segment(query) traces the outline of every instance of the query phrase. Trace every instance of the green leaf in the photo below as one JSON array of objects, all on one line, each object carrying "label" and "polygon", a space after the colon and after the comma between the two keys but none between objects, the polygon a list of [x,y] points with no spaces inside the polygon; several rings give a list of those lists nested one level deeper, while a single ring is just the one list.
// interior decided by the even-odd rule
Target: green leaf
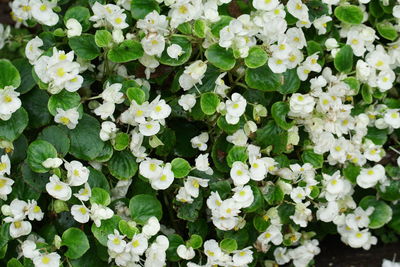
[{"label": "green leaf", "polygon": [[395,230],[397,234],[400,234],[400,205],[394,205],[393,208],[393,214],[392,219],[388,224],[388,225],[391,229]]},{"label": "green leaf", "polygon": [[98,204],[105,206],[107,206],[111,203],[111,199],[109,193],[105,190],[101,188],[95,187],[96,188],[92,188],[92,193],[90,199],[90,203],[93,204],[95,203]]},{"label": "green leaf", "polygon": [[196,234],[193,234],[187,242],[187,246],[192,247],[194,249],[198,249],[202,246],[203,242],[203,240],[201,236]]},{"label": "green leaf", "polygon": [[220,243],[220,245],[221,249],[228,253],[232,253],[233,251],[237,250],[238,246],[238,245],[235,239],[225,238]]},{"label": "green leaf", "polygon": [[284,199],[284,193],[280,187],[275,185],[268,185],[265,192],[263,189],[263,194],[264,200],[270,205],[276,205],[281,203]]},{"label": "green leaf", "polygon": [[349,84],[350,89],[352,89],[356,95],[357,94],[359,93],[360,86],[360,82],[354,77],[348,77],[342,80],[345,82],[348,86]]},{"label": "green leaf", "polygon": [[269,121],[265,126],[257,130],[256,135],[256,143],[263,148],[270,146],[268,145],[272,145],[273,149],[273,152],[278,154],[281,153],[286,150],[287,143],[288,139],[288,132],[278,127],[274,121]]},{"label": "green leaf", "polygon": [[246,147],[233,146],[229,151],[226,159],[228,166],[231,167],[234,162],[239,161],[246,163],[247,159],[248,159],[248,155]]},{"label": "green leaf", "polygon": [[48,158],[53,158],[57,157],[57,151],[54,147],[53,145],[46,141],[42,140],[36,140],[29,145],[27,155],[27,161],[30,167],[34,172],[43,173],[47,172],[50,170],[46,168],[41,164]]},{"label": "green leaf", "polygon": [[337,71],[341,72],[348,73],[352,70],[353,64],[353,52],[351,46],[347,45],[344,45],[339,51],[336,55],[334,59],[334,65]]},{"label": "green leaf", "polygon": [[308,6],[309,10],[308,12],[310,21],[312,22],[316,19],[324,15],[328,15],[329,14],[329,10],[328,5],[318,0],[314,0],[306,2],[307,8]]},{"label": "green leaf", "polygon": [[259,232],[263,232],[267,229],[269,225],[268,221],[267,221],[261,216],[257,215],[253,217],[253,225],[255,229]]},{"label": "green leaf", "polygon": [[229,182],[225,180],[221,181],[219,181],[210,183],[209,186],[211,191],[217,191],[221,198],[224,199],[228,197],[231,193],[231,186]]},{"label": "green leaf", "polygon": [[363,19],[363,14],[362,10],[358,7],[354,5],[343,5],[335,8],[334,13],[337,18],[341,21],[345,23],[352,24],[361,24]]},{"label": "green leaf", "polygon": [[11,258],[7,263],[7,267],[24,267],[24,265],[22,265],[20,261],[15,258]]},{"label": "green leaf", "polygon": [[388,184],[386,185],[382,188],[384,190],[381,190],[381,187],[378,187],[380,195],[381,198],[387,201],[395,201],[400,200],[400,180],[389,180]]},{"label": "green leaf", "polygon": [[132,40],[125,40],[116,47],[115,47],[109,51],[108,55],[108,59],[116,63],[123,63],[138,59],[138,58],[142,57],[144,52],[142,46],[139,42]]},{"label": "green leaf", "polygon": [[357,176],[360,174],[361,167],[353,164],[348,164],[343,170],[343,176],[351,182],[351,183],[356,184],[356,180]]},{"label": "green leaf", "polygon": [[108,30],[97,30],[95,34],[95,42],[98,47],[109,47],[113,44],[113,40],[112,35]]},{"label": "green leaf", "polygon": [[135,100],[137,104],[141,105],[142,104],[145,102],[146,98],[145,92],[141,89],[136,87],[131,87],[127,89],[126,94],[128,98],[130,101]]},{"label": "green leaf", "polygon": [[62,90],[61,92],[55,95],[53,95],[49,98],[48,105],[48,109],[51,115],[55,116],[57,113],[57,108],[64,109],[62,110],[66,110],[77,107],[81,104],[80,103],[81,99],[79,94],[76,92],[69,92],[65,90]]},{"label": "green leaf", "polygon": [[38,136],[37,139],[46,141],[50,143],[56,148],[57,152],[63,156],[65,156],[68,152],[70,148],[70,141],[67,134],[60,127],[53,125],[42,130]]},{"label": "green leaf", "polygon": [[189,173],[191,169],[189,162],[184,159],[180,158],[175,158],[171,163],[172,170],[174,174],[174,177],[178,178],[182,178],[187,176]]},{"label": "green leaf", "polygon": [[221,15],[219,20],[211,25],[211,32],[214,36],[219,38],[220,36],[220,29],[221,31],[224,27],[229,25],[230,21],[234,20],[233,19],[233,18],[229,16]]},{"label": "green leaf", "polygon": [[162,217],[162,207],[160,202],[155,196],[147,194],[140,194],[135,196],[130,200],[129,204],[129,208],[131,212],[131,216],[133,220],[140,224],[144,225],[150,217],[155,216],[159,221]]},{"label": "green leaf", "polygon": [[22,105],[28,113],[30,123],[30,127],[35,128],[39,128],[49,124],[52,119],[52,117],[49,112],[47,106],[48,101],[49,97],[45,90],[41,90],[37,88],[21,96]]},{"label": "green leaf", "polygon": [[93,222],[91,229],[92,232],[95,237],[103,246],[107,247],[108,236],[109,234],[113,234],[115,229],[118,229],[118,225],[121,218],[115,215],[111,218],[106,220],[102,220],[101,223],[101,227],[97,227]]},{"label": "green leaf", "polygon": [[201,38],[205,38],[206,34],[207,25],[205,20],[200,20],[202,19],[195,21],[193,27],[193,34],[198,37]]},{"label": "green leaf", "polygon": [[132,0],[131,5],[131,9],[132,17],[137,20],[139,19],[143,19],[146,15],[154,10],[155,10],[159,13],[160,12],[160,8],[157,2],[153,0]]},{"label": "green leaf", "polygon": [[234,58],[232,49],[228,49],[220,47],[218,44],[213,44],[206,50],[205,55],[209,62],[218,68],[224,71],[228,71],[232,69],[235,65],[236,63],[236,59]]},{"label": "green leaf", "polygon": [[177,30],[181,33],[185,35],[191,35],[192,33],[192,28],[191,24],[187,22],[182,22],[184,23],[179,24],[177,28]]},{"label": "green leaf", "polygon": [[289,122],[286,121],[286,117],[290,110],[289,104],[286,102],[279,101],[274,103],[271,108],[271,114],[277,125],[281,127],[281,128],[285,130],[289,130],[294,124],[294,122],[287,123]]},{"label": "green leaf", "polygon": [[367,128],[368,130],[367,134],[365,137],[371,140],[374,144],[379,145],[383,145],[386,143],[388,134],[387,129],[378,129],[374,127],[369,127]]},{"label": "green leaf", "polygon": [[69,135],[71,143],[70,150],[70,154],[79,159],[86,160],[92,160],[99,156],[102,151],[104,146],[104,142],[100,139],[99,135],[100,129],[100,124],[96,119],[91,116],[84,114],[82,118],[79,122],[75,129],[69,130]]},{"label": "green leaf", "polygon": [[108,192],[110,191],[110,187],[107,179],[102,172],[99,171],[90,166],[88,167],[89,171],[89,174],[88,183],[92,189],[96,187],[101,188],[107,191]]},{"label": "green leaf", "polygon": [[89,21],[90,15],[91,17],[90,12],[88,8],[80,6],[76,6],[69,8],[66,12],[64,16],[64,24],[66,24],[69,19],[73,18],[77,20],[82,26],[82,30],[83,32],[87,31],[90,27],[91,26],[91,22]]},{"label": "green leaf", "polygon": [[80,36],[76,36],[69,38],[69,39],[68,43],[71,48],[76,54],[78,56],[83,59],[89,60],[93,60],[94,59],[100,55],[100,50],[99,48],[96,44],[94,35],[90,34],[83,34]]},{"label": "green leaf", "polygon": [[384,201],[378,200],[373,196],[366,196],[360,201],[359,206],[363,208],[365,210],[369,207],[374,207],[374,209],[373,213],[369,216],[370,220],[369,228],[374,229],[380,228],[381,227],[390,221],[392,217],[392,210],[389,205],[387,205]]},{"label": "green leaf", "polygon": [[132,239],[132,237],[140,232],[138,228],[132,225],[126,221],[124,220],[120,220],[119,223],[118,227],[120,231],[123,235],[125,235],[130,239]]},{"label": "green leaf", "polygon": [[201,95],[200,106],[201,104],[201,110],[207,115],[213,115],[216,111],[217,108],[220,103],[220,100],[217,94],[210,92],[208,92]]},{"label": "green leaf", "polygon": [[371,104],[373,102],[372,89],[369,85],[365,84],[364,83],[361,89],[361,94],[363,99],[366,104]]},{"label": "green leaf", "polygon": [[5,59],[0,59],[0,90],[7,86],[11,86],[15,88],[19,87],[21,83],[21,78],[19,73],[17,69],[9,60]]},{"label": "green leaf", "polygon": [[288,70],[282,74],[283,78],[282,76],[283,83],[278,87],[278,92],[285,95],[286,94],[291,94],[296,92],[299,90],[301,82],[297,74],[297,72],[295,68],[293,69]]},{"label": "green leaf", "polygon": [[267,62],[268,58],[268,56],[264,49],[258,46],[254,46],[249,49],[249,53],[247,57],[244,60],[246,66],[250,68],[257,68],[262,66]]},{"label": "green leaf", "polygon": [[29,118],[28,120],[28,115],[24,108],[20,107],[17,111],[13,113],[10,119],[5,121],[4,120],[0,120],[0,140],[6,140],[11,142],[17,139],[22,133],[27,126],[28,124]]},{"label": "green leaf", "polygon": [[312,164],[314,168],[322,168],[324,160],[323,155],[315,153],[313,150],[306,150],[302,153],[301,157],[304,163],[310,163]]},{"label": "green leaf", "polygon": [[81,230],[77,228],[69,228],[63,233],[62,238],[62,245],[68,247],[68,249],[65,253],[64,255],[69,258],[73,259],[77,259],[81,257],[90,248],[88,239],[84,232]]},{"label": "green leaf", "polygon": [[32,67],[27,59],[23,58],[19,58],[12,61],[13,65],[17,68],[21,78],[21,83],[19,87],[18,87],[16,91],[21,92],[19,93],[24,94],[28,92],[33,88],[35,87],[36,83],[32,76]]},{"label": "green leaf", "polygon": [[266,63],[264,66],[258,68],[252,69],[248,68],[246,71],[245,78],[246,83],[249,87],[263,91],[275,91],[280,87],[281,83],[281,75],[276,74],[271,71],[271,70]]},{"label": "green leaf", "polygon": [[123,180],[127,180],[132,178],[136,173],[138,169],[138,164],[137,166],[136,160],[132,153],[125,150],[123,151],[116,151],[114,152],[112,157],[108,163],[108,168],[111,174],[112,175],[118,179]]},{"label": "green leaf", "polygon": [[168,53],[167,52],[167,47],[164,51],[159,59],[160,63],[170,66],[177,66],[182,65],[187,62],[190,58],[192,53],[192,45],[191,41],[187,38],[182,36],[172,35],[169,41],[170,41],[169,46],[173,44],[175,44],[179,45],[182,49],[183,54],[182,54],[176,59],[169,57]]},{"label": "green leaf", "polygon": [[120,151],[125,150],[125,149],[129,144],[130,138],[128,134],[126,133],[120,132],[118,133],[117,133],[116,137],[115,137],[113,145],[115,150]]},{"label": "green leaf", "polygon": [[378,23],[377,22],[376,27],[378,31],[381,36],[388,40],[393,41],[396,39],[397,39],[398,35],[396,28],[391,23],[387,21],[383,21],[383,22]]}]

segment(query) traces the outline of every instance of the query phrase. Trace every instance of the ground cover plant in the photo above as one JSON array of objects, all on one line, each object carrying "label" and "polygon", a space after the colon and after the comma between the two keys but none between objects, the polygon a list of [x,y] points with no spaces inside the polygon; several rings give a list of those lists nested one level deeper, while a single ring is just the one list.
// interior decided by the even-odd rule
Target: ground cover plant
[{"label": "ground cover plant", "polygon": [[367,250],[384,242],[396,241],[400,232],[400,171],[399,164],[400,102],[397,76],[400,64],[399,29],[400,3],[393,0],[362,0],[356,1],[318,0],[120,0],[107,2],[99,0],[14,0],[10,4],[15,25],[0,25],[0,196],[1,200],[0,257],[3,266],[96,266],[277,266],[314,266],[314,257],[320,253],[319,242],[327,235],[339,235],[344,245]]}]

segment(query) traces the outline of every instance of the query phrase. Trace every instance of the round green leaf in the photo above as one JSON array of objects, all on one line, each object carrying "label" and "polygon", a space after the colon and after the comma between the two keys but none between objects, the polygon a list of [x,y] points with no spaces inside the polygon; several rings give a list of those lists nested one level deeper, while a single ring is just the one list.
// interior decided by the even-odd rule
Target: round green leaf
[{"label": "round green leaf", "polygon": [[286,70],[288,71],[284,72],[282,77],[283,83],[279,86],[278,91],[279,92],[282,94],[291,94],[296,92],[299,90],[301,82],[297,74],[297,72],[295,68],[294,69]]},{"label": "round green leaf", "polygon": [[168,236],[169,244],[169,246],[166,252],[167,256],[167,258],[169,261],[176,262],[180,261],[181,259],[177,253],[177,250],[178,246],[184,244],[184,240],[183,239],[180,235],[176,234],[172,234]]},{"label": "round green leaf", "polygon": [[96,158],[103,151],[104,143],[99,136],[100,128],[100,124],[96,119],[91,116],[84,114],[82,118],[79,122],[75,129],[69,130],[69,136],[71,143],[70,150],[69,152],[74,156],[79,159],[86,160],[92,160]]},{"label": "round green leaf", "polygon": [[261,67],[253,69],[248,68],[246,71],[245,78],[246,83],[249,87],[263,91],[276,91],[279,87],[281,85],[280,80],[281,82],[281,75],[276,74],[271,71],[267,64],[266,64]]},{"label": "round green leaf", "polygon": [[244,209],[243,210],[248,213],[254,212],[264,207],[264,198],[259,188],[256,186],[251,185],[251,188],[253,192],[254,198],[254,200],[252,204],[248,207]]},{"label": "round green leaf", "polygon": [[80,36],[76,36],[69,38],[69,39],[68,43],[71,48],[80,58],[88,60],[92,60],[99,56],[100,54],[100,50],[98,46],[96,44],[94,35],[90,34],[83,34]]},{"label": "round green leaf", "polygon": [[131,87],[127,89],[126,94],[128,98],[130,101],[135,100],[137,104],[141,105],[142,104],[144,103],[146,99],[146,95],[144,91],[142,89],[135,87]]},{"label": "round green leaf", "polygon": [[95,42],[98,47],[108,47],[112,45],[113,43],[113,39],[112,35],[109,31],[105,30],[97,30],[95,34]]},{"label": "round green leaf", "polygon": [[250,68],[257,68],[262,66],[267,62],[268,58],[268,56],[264,49],[258,46],[254,46],[249,49],[249,53],[247,57],[246,57],[244,61],[246,66]]},{"label": "round green leaf", "polygon": [[88,167],[89,171],[89,174],[88,183],[92,189],[93,188],[96,187],[101,188],[107,191],[108,192],[110,191],[110,187],[107,179],[103,173],[97,170],[90,166]]},{"label": "round green leaf", "polygon": [[174,177],[178,178],[182,178],[187,176],[189,173],[191,169],[189,162],[184,159],[180,158],[175,158],[171,163],[172,170],[174,174]]},{"label": "round green leaf", "polygon": [[374,209],[373,213],[369,216],[370,220],[369,228],[374,229],[380,228],[381,227],[390,221],[392,217],[392,211],[391,207],[384,202],[385,201],[378,200],[373,196],[366,196],[360,201],[359,206],[363,208],[365,210],[369,207],[374,207]]},{"label": "round green leaf", "polygon": [[237,250],[238,246],[236,240],[234,239],[228,238],[224,238],[220,243],[220,245],[221,249],[228,253],[230,253],[236,250]]},{"label": "round green leaf", "polygon": [[11,87],[17,88],[20,86],[21,82],[21,78],[19,73],[16,67],[8,60],[4,59],[0,59],[0,89],[4,89],[4,87],[9,86],[13,86]]},{"label": "round green leaf", "polygon": [[77,107],[80,105],[81,98],[77,92],[69,92],[65,90],[62,90],[61,92],[55,95],[53,95],[49,98],[48,105],[48,109],[51,115],[55,116],[57,113],[57,108],[61,109],[66,110]]},{"label": "round green leaf", "polygon": [[246,147],[233,146],[229,151],[226,160],[229,167],[232,167],[232,164],[237,161],[246,162],[248,158],[248,154],[246,148]]},{"label": "round green leaf", "polygon": [[200,106],[201,104],[201,110],[207,115],[212,115],[216,112],[217,108],[220,103],[220,101],[219,97],[215,93],[209,92],[201,95]]},{"label": "round green leaf", "polygon": [[202,19],[195,21],[193,27],[193,34],[198,37],[201,38],[205,38],[206,34],[207,25],[205,20],[200,20]]},{"label": "round green leaf", "polygon": [[396,28],[389,22],[385,21],[376,24],[376,27],[380,35],[386,39],[393,41],[396,39],[397,39],[398,35]]},{"label": "round green leaf", "polygon": [[132,239],[132,237],[140,232],[138,228],[132,225],[126,221],[124,220],[120,220],[119,223],[118,227],[120,231],[123,235],[125,235],[130,239]]},{"label": "round green leaf", "polygon": [[54,147],[53,145],[46,141],[42,140],[36,140],[29,145],[27,155],[27,161],[30,167],[34,172],[43,173],[47,172],[50,170],[46,168],[41,164],[48,158],[53,158],[57,157],[57,151]]},{"label": "round green leaf", "polygon": [[31,89],[35,87],[36,83],[32,75],[32,67],[27,59],[23,58],[20,58],[13,60],[12,64],[17,68],[21,78],[21,83],[19,87],[18,87],[16,91],[21,92],[19,93],[24,94],[31,90]]},{"label": "round green leaf", "polygon": [[395,201],[400,200],[400,180],[390,180],[388,185],[386,185],[381,191],[381,187],[378,187],[380,195],[381,198],[387,201]]},{"label": "round green leaf", "polygon": [[6,140],[11,142],[17,139],[22,133],[27,126],[28,124],[29,118],[28,120],[28,115],[24,108],[23,109],[22,107],[15,112],[14,112],[9,120],[3,121],[5,120],[0,120],[0,140]]},{"label": "round green leaf", "polygon": [[68,249],[65,253],[64,255],[69,258],[74,259],[80,258],[90,247],[88,239],[85,233],[81,230],[77,228],[69,228],[63,233],[62,238],[62,245],[68,247]]},{"label": "round green leaf", "polygon": [[52,125],[42,130],[42,132],[38,135],[37,139],[40,140],[44,140],[50,143],[56,148],[57,152],[63,156],[65,156],[68,152],[70,148],[70,141],[67,134],[60,127]]},{"label": "round green leaf", "polygon": [[105,206],[107,206],[111,203],[111,199],[109,193],[105,190],[101,188],[95,187],[96,188],[92,188],[92,193],[90,199],[90,203],[93,204],[95,203],[98,204]]},{"label": "round green leaf", "polygon": [[162,217],[162,207],[160,202],[155,196],[147,194],[140,194],[135,196],[130,200],[129,204],[129,208],[131,212],[131,216],[133,220],[142,225],[146,223],[149,218],[155,216],[159,221]]},{"label": "round green leaf", "polygon": [[52,116],[50,114],[48,110],[47,105],[49,98],[48,94],[43,90],[37,88],[21,96],[22,105],[28,113],[30,123],[30,127],[35,128],[39,128],[44,126],[48,124],[52,120]]},{"label": "round green leaf", "polygon": [[253,225],[256,230],[260,232],[264,232],[268,227],[269,225],[268,221],[265,220],[262,216],[258,215],[257,214],[254,218],[253,216]]},{"label": "round green leaf", "polygon": [[344,45],[339,51],[336,55],[334,59],[334,65],[336,69],[340,72],[348,73],[352,70],[353,64],[353,52],[351,46],[348,45]]},{"label": "round green leaf", "polygon": [[193,249],[197,249],[201,247],[203,243],[203,240],[201,236],[196,234],[193,234],[187,242],[187,245],[193,248]]},{"label": "round green leaf", "polygon": [[137,20],[139,19],[143,19],[146,15],[154,10],[158,12],[160,11],[160,8],[158,4],[155,0],[132,0],[131,3],[131,13],[133,18]]},{"label": "round green leaf", "polygon": [[313,150],[304,150],[304,151],[301,156],[302,159],[304,163],[309,163],[313,165],[315,169],[316,168],[322,168],[322,167],[324,160],[323,155],[315,153]]},{"label": "round green leaf", "polygon": [[345,23],[354,24],[358,24],[362,23],[363,18],[363,14],[362,10],[358,7],[354,5],[343,5],[335,8],[334,13],[337,18],[341,21]]},{"label": "round green leaf", "polygon": [[186,37],[173,35],[170,39],[170,44],[169,42],[168,46],[175,44],[179,45],[182,49],[183,54],[182,54],[176,59],[170,58],[167,52],[167,49],[164,50],[160,58],[159,59],[160,63],[171,66],[177,66],[181,65],[185,63],[190,59],[192,52],[192,45],[191,41],[187,38]]},{"label": "round green leaf", "polygon": [[114,140],[114,141],[113,145],[115,150],[120,151],[124,150],[129,144],[130,139],[128,134],[127,133],[119,132],[116,136]]},{"label": "round green leaf", "polygon": [[108,56],[108,58],[112,61],[116,63],[123,63],[138,59],[138,58],[142,57],[144,52],[142,47],[140,43],[136,41],[132,40],[125,40],[120,44],[109,51]]},{"label": "round green leaf", "polygon": [[136,173],[138,169],[138,164],[137,166],[136,160],[132,153],[125,150],[123,151],[116,151],[114,152],[112,157],[108,163],[108,168],[111,174],[118,179],[123,180],[127,180],[133,177]]},{"label": "round green leaf", "polygon": [[227,71],[231,70],[235,65],[236,64],[236,60],[234,57],[232,49],[228,49],[220,47],[218,44],[213,44],[206,50],[205,55],[209,62],[218,68],[222,70]]}]

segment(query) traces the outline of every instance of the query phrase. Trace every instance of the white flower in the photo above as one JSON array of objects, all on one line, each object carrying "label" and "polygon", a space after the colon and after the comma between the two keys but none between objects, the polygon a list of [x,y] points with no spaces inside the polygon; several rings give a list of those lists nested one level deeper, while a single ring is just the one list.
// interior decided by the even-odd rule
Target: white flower
[{"label": "white flower", "polygon": [[33,262],[35,266],[46,267],[57,267],[60,265],[60,261],[61,257],[55,252],[51,252],[53,253],[45,254],[41,254],[33,258]]},{"label": "white flower", "polygon": [[75,160],[70,162],[65,162],[64,166],[67,171],[67,175],[68,183],[72,186],[78,186],[82,185],[87,182],[89,175],[89,169],[83,166],[82,162],[76,161]]},{"label": "white flower", "polygon": [[249,182],[250,178],[250,174],[248,170],[248,166],[242,162],[238,161],[237,161],[232,164],[232,167],[230,171],[230,175],[233,181],[236,186],[243,185],[247,184]]},{"label": "white flower", "polygon": [[301,187],[296,187],[298,188],[294,188],[290,194],[291,199],[296,203],[301,203],[307,196],[307,194],[305,190]]},{"label": "white flower", "polygon": [[264,244],[264,245],[269,243],[270,242],[274,244],[275,245],[280,245],[283,241],[283,236],[281,232],[281,227],[279,227],[275,225],[270,225],[266,230],[266,231],[258,236],[257,241],[258,241]]},{"label": "white flower", "polygon": [[94,222],[97,227],[100,227],[101,225],[101,220],[106,220],[111,218],[114,214],[114,212],[109,208],[95,203],[93,204],[92,204],[90,212],[90,217]]},{"label": "white flower", "polygon": [[243,129],[239,129],[233,134],[226,137],[226,140],[231,143],[235,145],[236,146],[246,146],[248,139],[247,135],[246,134]]},{"label": "white flower", "polygon": [[123,240],[125,236],[119,234],[118,230],[114,229],[114,234],[110,234],[106,237],[108,237],[107,246],[108,249],[116,253],[120,253],[124,251],[126,246],[126,241]]},{"label": "white flower", "polygon": [[139,173],[150,180],[154,180],[162,176],[163,169],[162,168],[160,165],[162,162],[158,160],[147,159],[147,160],[142,161],[139,166]]},{"label": "white flower", "polygon": [[73,205],[71,208],[71,213],[74,219],[78,222],[83,224],[88,222],[90,218],[90,212],[88,208],[87,208],[83,205]]},{"label": "white flower", "polygon": [[68,38],[76,36],[80,36],[82,32],[82,26],[79,22],[79,21],[73,18],[69,18],[66,23],[67,33]]},{"label": "white flower", "polygon": [[132,241],[127,244],[127,250],[128,250],[133,254],[141,256],[145,251],[148,247],[148,241],[146,237],[142,234],[137,234],[132,237]]},{"label": "white flower", "polygon": [[19,220],[14,220],[16,221],[11,222],[9,230],[10,235],[12,238],[16,238],[27,235],[31,232],[32,228],[31,222]]},{"label": "white flower", "polygon": [[225,104],[226,106],[227,113],[225,119],[226,117],[226,121],[230,124],[237,124],[239,120],[240,116],[242,116],[245,111],[247,104],[247,102],[245,98],[238,93],[233,93],[231,97],[231,100],[227,100]]},{"label": "white flower", "polygon": [[195,254],[195,252],[193,248],[191,247],[186,247],[186,246],[182,244],[177,247],[177,253],[179,257],[186,260],[190,260],[190,259],[194,258]]},{"label": "white flower", "polygon": [[145,136],[152,136],[157,134],[160,130],[160,125],[158,121],[152,120],[154,121],[149,121],[145,123],[139,125],[139,129],[140,133],[144,135]]},{"label": "white flower", "polygon": [[59,177],[57,175],[53,175],[48,179],[51,181],[46,184],[46,191],[53,197],[60,200],[66,201],[70,199],[72,193],[71,189],[68,184],[65,183],[60,181]]},{"label": "white flower", "polygon": [[354,248],[359,248],[363,247],[365,249],[369,249],[371,245],[375,245],[377,242],[377,238],[371,235],[371,233],[367,230],[369,229],[365,229],[360,231],[359,230],[353,231],[348,235],[347,239],[348,245]]},{"label": "white flower", "polygon": [[304,95],[297,93],[296,93],[291,96],[290,101],[290,111],[289,115],[303,117],[309,114],[313,111],[315,103],[315,101],[313,97],[309,95]]},{"label": "white flower", "polygon": [[62,165],[63,162],[62,159],[58,158],[50,158],[46,159],[46,160],[42,162],[42,165],[46,168],[53,169],[57,168]]},{"label": "white flower", "polygon": [[192,196],[192,197],[197,198],[199,194],[199,190],[200,186],[203,187],[207,187],[208,185],[209,180],[205,179],[203,179],[191,176],[188,176],[187,180],[184,183],[184,187],[187,193]]},{"label": "white flower", "polygon": [[207,64],[201,60],[197,60],[188,66],[186,66],[184,71],[182,75],[179,78],[179,83],[182,88],[186,91],[192,88],[196,83],[200,83],[201,85],[201,81],[207,69]]},{"label": "white flower", "polygon": [[324,15],[314,20],[313,23],[314,27],[318,30],[318,34],[321,35],[326,33],[327,29],[327,23],[333,20],[332,19],[330,16]]},{"label": "white flower", "polygon": [[11,29],[10,26],[5,27],[3,24],[0,24],[0,51],[3,48],[8,38],[9,38]]},{"label": "white flower", "polygon": [[107,141],[111,139],[115,138],[118,129],[114,123],[110,121],[106,121],[101,124],[100,137],[100,139],[104,141]]},{"label": "white flower", "polygon": [[254,0],[253,3],[254,8],[258,9],[259,10],[269,11],[273,10],[279,5],[279,1],[277,0]]},{"label": "white flower", "polygon": [[56,109],[57,113],[55,116],[54,121],[58,123],[62,124],[66,126],[70,129],[74,129],[78,123],[79,115],[79,111],[78,113],[77,108],[73,108],[66,110],[60,109],[62,108],[58,108]]},{"label": "white flower", "polygon": [[208,146],[207,145],[208,139],[209,141],[209,136],[207,132],[202,132],[200,135],[196,136],[191,139],[191,144],[193,148],[196,148],[200,150],[201,151],[206,151]]},{"label": "white flower", "polygon": [[6,86],[4,89],[0,90],[0,119],[5,120],[6,120],[10,119],[11,115],[18,110],[21,106],[21,100],[17,97],[21,94],[20,93],[15,91],[15,90],[16,89],[11,86]]},{"label": "white flower", "polygon": [[38,58],[42,55],[43,52],[44,51],[39,48],[42,46],[43,46],[43,41],[37,35],[36,37],[30,40],[27,44],[25,48],[25,55],[28,59],[31,64],[35,63]]},{"label": "white flower", "polygon": [[389,109],[385,112],[384,119],[385,123],[389,125],[395,129],[396,129],[400,128],[400,114],[398,109]]},{"label": "white flower", "polygon": [[10,175],[11,165],[11,163],[8,155],[6,154],[4,155],[2,155],[0,159],[0,176],[5,174]]},{"label": "white flower", "polygon": [[204,242],[204,252],[210,261],[211,260],[219,260],[221,257],[223,253],[217,242],[215,240],[211,239]]},{"label": "white flower", "polygon": [[40,255],[39,249],[38,251],[36,248],[36,244],[34,241],[27,239],[21,244],[22,252],[23,256],[27,258],[32,259],[35,257]]},{"label": "white flower", "polygon": [[235,266],[244,266],[251,263],[253,260],[253,251],[251,251],[250,247],[248,247],[241,250],[234,251],[233,254],[234,252],[232,259]]},{"label": "white flower", "polygon": [[192,110],[190,109],[194,107],[196,103],[196,99],[194,94],[185,94],[187,95],[182,95],[178,101],[178,104],[186,111],[190,111]]},{"label": "white flower", "polygon": [[164,36],[157,34],[149,34],[148,36],[144,37],[141,41],[142,46],[146,54],[147,54],[151,56],[161,56],[162,52],[164,51],[165,45],[165,41]]},{"label": "white flower", "polygon": [[145,19],[139,19],[137,22],[136,27],[145,31],[146,35],[148,33],[158,33],[164,35],[165,35],[169,32],[168,29],[168,24],[169,24],[166,16],[165,15],[161,15],[155,10],[153,10],[153,11],[147,14],[144,18]]},{"label": "white flower", "polygon": [[239,186],[232,189],[233,192],[235,192],[232,198],[240,207],[240,208],[244,208],[248,207],[253,203],[254,199],[254,195],[252,190],[250,186],[248,185],[244,186]]},{"label": "white flower", "polygon": [[375,186],[378,182],[382,182],[386,179],[385,170],[383,166],[379,164],[371,168],[362,168],[359,175],[357,176],[356,180],[358,185],[363,188],[370,188]]},{"label": "white flower", "polygon": [[58,15],[52,10],[58,4],[55,2],[51,2],[44,0],[43,1],[39,0],[31,0],[29,1],[29,5],[31,8],[31,13],[34,19],[35,19],[40,23],[49,26],[53,26],[57,24],[59,19]]},{"label": "white flower", "polygon": [[178,57],[182,55],[184,52],[181,46],[177,44],[172,44],[167,48],[167,52],[168,56],[174,59],[178,59]]},{"label": "white flower", "polygon": [[104,100],[105,101],[117,104],[119,104],[123,103],[124,99],[124,95],[121,91],[122,87],[122,84],[120,83],[115,83],[110,85],[108,82],[106,85],[106,87],[102,93],[101,92],[101,96]]},{"label": "white flower", "polygon": [[212,175],[213,173],[213,171],[211,167],[210,166],[208,158],[209,154],[207,152],[206,154],[202,154],[198,156],[195,160],[196,169],[200,171],[202,171],[209,175]]},{"label": "white flower", "polygon": [[85,183],[84,188],[80,189],[78,192],[73,195],[79,199],[79,200],[84,201],[88,201],[91,196],[91,189],[88,183]]},{"label": "white flower", "polygon": [[155,216],[151,216],[153,217],[150,217],[142,229],[142,234],[147,237],[149,238],[152,236],[156,235],[160,230],[160,224],[158,220]]},{"label": "white flower", "polygon": [[171,165],[170,163],[166,163],[162,170],[162,174],[158,177],[153,179],[150,179],[150,182],[153,189],[158,190],[164,190],[166,189],[173,183],[174,179],[174,174],[171,169]]},{"label": "white flower", "polygon": [[160,101],[160,96],[157,96],[149,105],[149,116],[154,120],[161,120],[165,119],[170,115],[171,111],[171,107],[167,104],[166,104],[165,100],[161,99]]},{"label": "white flower", "polygon": [[43,218],[44,214],[39,206],[38,206],[36,201],[34,200],[29,200],[28,203],[27,208],[27,212],[26,212],[29,219],[30,220],[34,220],[41,221]]}]

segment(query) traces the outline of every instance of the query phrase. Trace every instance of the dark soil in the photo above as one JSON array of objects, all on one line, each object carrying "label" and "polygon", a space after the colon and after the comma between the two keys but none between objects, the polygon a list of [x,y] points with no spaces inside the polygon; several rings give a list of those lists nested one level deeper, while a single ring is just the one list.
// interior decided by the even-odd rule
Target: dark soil
[{"label": "dark soil", "polygon": [[0,23],[5,24],[12,24],[13,22],[10,16],[9,0],[0,0]]}]

